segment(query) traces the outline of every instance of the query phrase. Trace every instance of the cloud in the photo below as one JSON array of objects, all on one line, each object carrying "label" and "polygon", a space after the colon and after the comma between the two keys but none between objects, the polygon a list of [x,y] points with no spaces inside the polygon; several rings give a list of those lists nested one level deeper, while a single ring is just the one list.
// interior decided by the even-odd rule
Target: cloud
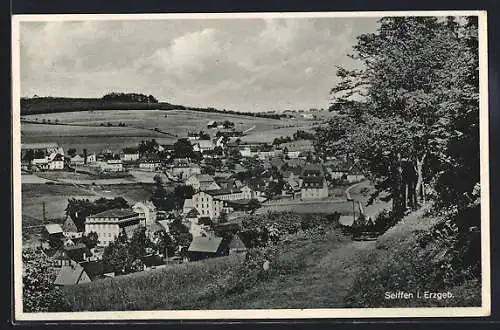
[{"label": "cloud", "polygon": [[181,77],[194,71],[202,71],[208,62],[212,62],[221,54],[222,50],[220,44],[216,39],[217,31],[212,28],[207,28],[200,31],[186,34],[173,39],[170,46],[166,48],[159,48],[149,57],[145,59],[139,59],[136,64],[137,68],[148,69],[160,69],[171,74],[173,73]]},{"label": "cloud", "polygon": [[335,65],[351,65],[351,60],[346,57],[359,34],[373,31],[376,26],[375,19],[302,18],[298,19],[237,19],[126,21],[49,22],[26,22],[21,24],[21,93],[26,96],[37,95],[98,97],[111,91],[136,91],[155,95],[159,99],[174,103],[246,110],[278,108],[289,105],[293,107],[317,107],[326,106],[328,102],[328,92],[335,82]]}]

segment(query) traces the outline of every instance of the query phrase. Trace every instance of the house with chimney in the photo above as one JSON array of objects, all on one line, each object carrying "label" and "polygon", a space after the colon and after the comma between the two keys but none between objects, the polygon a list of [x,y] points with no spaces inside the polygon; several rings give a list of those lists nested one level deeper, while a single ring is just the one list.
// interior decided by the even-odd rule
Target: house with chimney
[{"label": "house with chimney", "polygon": [[319,164],[307,163],[304,169],[301,176],[301,198],[305,200],[317,199],[328,198],[328,187],[327,183],[322,166]]}]

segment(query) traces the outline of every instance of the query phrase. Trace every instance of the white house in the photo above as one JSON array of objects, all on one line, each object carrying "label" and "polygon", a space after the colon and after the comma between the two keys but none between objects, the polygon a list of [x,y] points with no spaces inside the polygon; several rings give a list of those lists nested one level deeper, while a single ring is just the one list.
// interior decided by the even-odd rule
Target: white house
[{"label": "white house", "polygon": [[307,164],[302,173],[301,184],[301,198],[306,200],[311,199],[320,199],[328,197],[328,186],[324,174],[323,170],[321,166],[317,164]]},{"label": "white house", "polygon": [[224,202],[220,199],[207,192],[201,191],[192,196],[192,201],[194,206],[200,214],[200,217],[208,217],[212,219],[215,219],[219,217],[224,206]]},{"label": "white house", "polygon": [[119,234],[121,230],[125,230],[129,238],[132,237],[133,231],[140,226],[140,219],[139,214],[129,209],[113,209],[86,217],[85,226],[85,233],[95,232],[98,234],[99,246],[108,246],[111,241],[112,243]]},{"label": "white house", "polygon": [[70,163],[71,165],[80,166],[85,164],[85,159],[82,155],[76,154],[76,155],[70,158]]},{"label": "white house", "polygon": [[193,150],[196,151],[198,151],[202,153],[213,150],[215,149],[215,145],[212,141],[208,140],[198,140],[193,146]]},{"label": "white house", "polygon": [[141,201],[143,202],[138,202],[132,206],[132,210],[138,214],[140,218],[142,223],[147,227],[151,226],[154,222],[156,222],[157,217],[156,208],[152,202],[150,201]]},{"label": "white house", "polygon": [[154,171],[161,167],[161,161],[160,157],[156,154],[146,154],[140,159],[139,164],[139,168],[151,171]]},{"label": "white house", "polygon": [[189,160],[183,159],[174,159],[174,163],[172,169],[171,167],[171,171],[172,175],[181,178],[189,178],[191,175],[196,174],[201,174],[201,170],[199,166],[197,164],[193,164],[188,161]]},{"label": "white house", "polygon": [[64,157],[62,154],[56,153],[52,153],[49,157],[47,166],[48,164],[48,169],[51,170],[63,170],[64,168]]},{"label": "white house", "polygon": [[124,148],[122,151],[122,153],[120,155],[121,160],[124,161],[137,161],[139,158],[139,153],[137,149],[135,148]]}]

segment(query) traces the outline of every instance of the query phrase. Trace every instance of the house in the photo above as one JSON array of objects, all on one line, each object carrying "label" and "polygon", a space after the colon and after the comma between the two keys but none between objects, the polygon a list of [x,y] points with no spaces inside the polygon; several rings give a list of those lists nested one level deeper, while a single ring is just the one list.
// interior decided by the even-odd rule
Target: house
[{"label": "house", "polygon": [[187,256],[190,261],[194,261],[212,257],[222,256],[223,254],[221,242],[222,244],[222,238],[211,235],[206,236],[194,236],[192,241],[187,251]]},{"label": "house", "polygon": [[221,187],[215,182],[214,178],[209,175],[205,174],[195,174],[191,176],[185,181],[186,186],[187,185],[192,186],[195,191],[197,191],[204,190],[202,191],[220,189]]},{"label": "house", "polygon": [[83,268],[85,272],[89,277],[92,281],[105,278],[114,277],[114,273],[112,269],[108,266],[101,260],[90,260],[92,261],[81,262],[80,264]]},{"label": "house", "polygon": [[81,166],[85,164],[85,159],[82,155],[78,154],[77,154],[70,158],[70,164],[76,166]]},{"label": "house", "polygon": [[279,145],[285,155],[292,159],[296,158],[303,157],[310,153],[314,153],[314,145],[312,140],[296,140],[298,141],[283,143]]},{"label": "house", "polygon": [[143,202],[138,202],[132,206],[132,210],[138,214],[141,221],[145,227],[151,226],[154,222],[155,224],[157,216],[156,212],[156,208],[152,202],[150,201],[141,201]]},{"label": "house", "polygon": [[92,254],[88,246],[81,242],[76,242],[78,243],[68,244],[65,246],[63,248],[66,254],[72,261],[78,262],[89,261],[92,256]]},{"label": "house", "polygon": [[161,167],[161,158],[155,153],[150,153],[143,155],[140,159],[139,164],[139,168],[150,171],[155,171]]},{"label": "house", "polygon": [[92,282],[89,276],[81,265],[75,262],[74,262],[69,265],[62,266],[53,284],[58,287],[74,285]]},{"label": "house", "polygon": [[143,264],[143,270],[146,270],[155,269],[165,265],[165,263],[160,255],[154,254],[149,254],[144,256],[143,257],[142,255],[141,260]]},{"label": "house", "polygon": [[209,219],[215,219],[219,217],[221,213],[225,206],[224,201],[217,197],[217,193],[213,191],[209,192],[201,191],[192,196],[192,202],[194,206],[200,214],[202,216],[206,216],[211,218]]},{"label": "house", "polygon": [[134,230],[140,226],[140,219],[139,214],[129,209],[113,209],[86,217],[85,224],[85,233],[95,232],[98,234],[99,246],[108,246],[111,241],[112,243],[122,230],[126,231],[128,238],[132,235]]},{"label": "house", "polygon": [[140,156],[138,151],[137,148],[133,148],[129,147],[130,148],[123,148],[122,152],[120,155],[120,159],[123,161],[127,162],[131,162],[139,160],[139,156]]},{"label": "house", "polygon": [[42,230],[42,239],[48,242],[49,242],[50,246],[57,246],[61,245],[65,238],[63,232],[62,227],[58,224],[46,224]]},{"label": "house", "polygon": [[214,129],[218,127],[218,123],[216,121],[212,120],[208,122],[207,127],[207,128],[212,129]]},{"label": "house", "polygon": [[321,165],[309,163],[305,167],[302,173],[301,182],[301,198],[306,200],[311,199],[320,199],[328,197],[328,186]]},{"label": "house", "polygon": [[193,150],[201,152],[202,154],[208,151],[210,151],[214,150],[216,146],[212,141],[208,140],[198,140],[193,146]]},{"label": "house", "polygon": [[246,253],[247,249],[245,245],[238,235],[236,234],[235,234],[230,241],[228,247],[229,252],[228,250],[229,255]]},{"label": "house", "polygon": [[84,224],[78,226],[73,219],[69,216],[67,216],[65,221],[62,226],[63,233],[65,237],[72,238],[77,238],[81,237],[85,229]]},{"label": "house", "polygon": [[186,214],[192,209],[195,207],[194,202],[193,204],[193,199],[185,199],[183,205],[183,213]]},{"label": "house", "polygon": [[31,150],[35,155],[38,153],[42,154],[49,155],[53,153],[60,154],[64,155],[64,149],[58,145],[59,144],[52,142],[48,142],[50,143],[22,143],[21,146],[21,154],[24,158],[25,153]]},{"label": "house", "polygon": [[97,157],[97,164],[103,172],[121,172],[124,170],[123,165],[123,163],[120,157],[120,155],[116,155],[107,153],[106,154],[102,154]]},{"label": "house", "polygon": [[96,163],[97,159],[97,157],[95,153],[91,153],[93,154],[90,154],[86,156],[87,158],[87,164],[91,164]]},{"label": "house", "polygon": [[171,169],[171,173],[172,175],[182,179],[183,178],[189,178],[191,175],[196,174],[201,174],[201,169],[197,164],[193,164],[186,159],[174,159],[173,165]]},{"label": "house", "polygon": [[63,170],[64,168],[65,158],[64,160],[64,155],[59,153],[54,153],[49,156],[48,169],[51,170]]}]

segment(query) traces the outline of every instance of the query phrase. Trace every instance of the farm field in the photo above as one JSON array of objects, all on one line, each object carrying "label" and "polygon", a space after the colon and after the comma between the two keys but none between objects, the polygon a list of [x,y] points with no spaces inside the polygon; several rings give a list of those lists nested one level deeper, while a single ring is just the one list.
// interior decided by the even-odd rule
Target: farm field
[{"label": "farm field", "polygon": [[[79,125],[89,125],[85,126],[56,125],[23,123],[21,129],[21,139],[23,143],[38,142],[57,142],[65,148],[75,148],[79,150],[86,148],[91,152],[98,152],[105,148],[114,151],[118,151],[127,146],[135,146],[142,140],[154,138],[161,143],[173,143],[179,137],[186,137],[188,132],[201,130],[215,134],[216,130],[207,129],[206,125],[210,120],[221,121],[228,120],[234,122],[236,130],[244,131],[250,129],[247,136],[242,137],[242,141],[253,142],[272,142],[274,138],[293,134],[297,129],[310,130],[315,121],[302,119],[286,119],[278,120],[240,115],[200,112],[188,110],[107,110],[90,112],[86,111],[30,115],[22,116],[27,120],[40,122],[44,120],[57,121],[62,124]],[[109,122],[116,126],[120,122],[125,123],[128,127],[100,127],[101,123],[107,124]],[[156,128],[171,135],[153,131]]]}]

